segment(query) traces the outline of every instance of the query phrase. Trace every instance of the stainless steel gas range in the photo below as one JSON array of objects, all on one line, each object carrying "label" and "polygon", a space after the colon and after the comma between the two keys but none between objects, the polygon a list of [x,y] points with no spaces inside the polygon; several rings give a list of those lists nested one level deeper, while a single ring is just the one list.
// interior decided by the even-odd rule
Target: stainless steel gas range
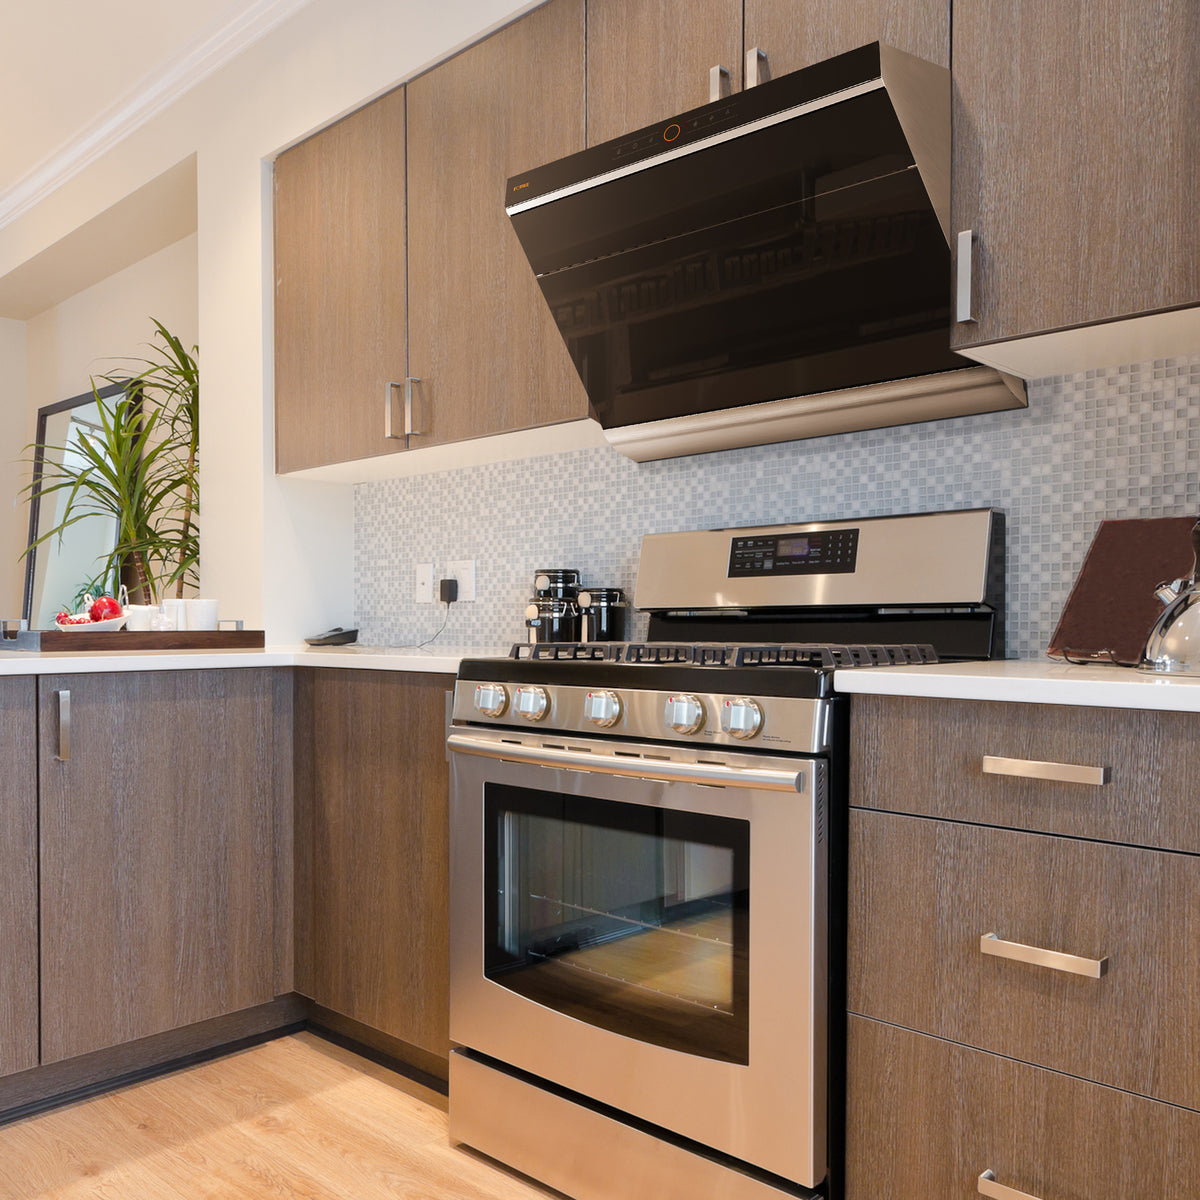
[{"label": "stainless steel gas range", "polygon": [[842,1113],[846,704],[833,688],[833,670],[989,656],[1002,644],[1003,518],[992,510],[647,536],[643,542],[635,604],[651,613],[649,642],[519,645],[508,658],[464,660],[456,686],[451,733],[451,1136],[583,1200],[806,1197],[838,1195]]}]

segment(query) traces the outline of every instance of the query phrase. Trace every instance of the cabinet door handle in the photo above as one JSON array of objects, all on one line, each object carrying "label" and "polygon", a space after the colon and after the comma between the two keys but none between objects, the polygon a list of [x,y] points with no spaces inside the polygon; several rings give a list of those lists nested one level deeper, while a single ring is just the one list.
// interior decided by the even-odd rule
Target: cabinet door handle
[{"label": "cabinet door handle", "polygon": [[70,690],[60,690],[56,692],[58,707],[58,741],[57,752],[55,756],[58,761],[66,762],[70,760]]},{"label": "cabinet door handle", "polygon": [[980,1195],[996,1200],[1040,1200],[1040,1198],[996,1182],[995,1174],[990,1170],[986,1170],[978,1177],[977,1188]]},{"label": "cabinet door handle", "polygon": [[[385,384],[385,430],[384,435],[386,439],[406,440],[416,432],[414,418],[414,402],[413,385],[422,382],[418,377],[406,377],[403,383],[396,381],[390,381]],[[404,390],[403,413],[402,432],[397,432],[394,411],[395,391],[401,386]]]},{"label": "cabinet door handle", "polygon": [[984,755],[981,768],[984,774],[1101,786],[1108,784],[1111,780],[1111,766],[1096,767],[1077,764],[1063,763]]},{"label": "cabinet door handle", "polygon": [[709,101],[714,102],[727,97],[731,94],[731,79],[729,70],[722,65],[715,65],[710,68],[709,79]]},{"label": "cabinet door handle", "polygon": [[986,955],[1008,959],[1092,978],[1099,978],[1105,975],[1108,969],[1108,957],[1093,959],[1000,939],[993,931],[980,936],[980,952]]},{"label": "cabinet door handle", "polygon": [[974,234],[973,230],[964,230],[959,232],[957,240],[956,314],[954,319],[959,323],[975,323],[976,318],[972,313],[972,278]]},{"label": "cabinet door handle", "polygon": [[396,432],[394,418],[394,402],[396,389],[402,386],[400,382],[390,381],[385,384],[384,438],[399,440],[404,438],[407,432]]},{"label": "cabinet door handle", "polygon": [[757,47],[747,50],[745,55],[744,86],[746,90],[769,80],[770,76],[769,65],[766,53]]},{"label": "cabinet door handle", "polygon": [[407,438],[419,432],[415,427],[414,410],[414,386],[422,381],[417,377],[406,377],[404,385],[405,386],[404,431]]}]

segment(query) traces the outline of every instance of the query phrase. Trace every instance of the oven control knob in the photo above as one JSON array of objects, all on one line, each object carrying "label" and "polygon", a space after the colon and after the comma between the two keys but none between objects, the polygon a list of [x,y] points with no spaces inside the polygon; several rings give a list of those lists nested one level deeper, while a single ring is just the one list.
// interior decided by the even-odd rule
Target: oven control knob
[{"label": "oven control knob", "polygon": [[680,734],[690,734],[698,732],[703,726],[705,718],[704,706],[697,696],[689,694],[667,696],[664,711],[664,721],[668,728]]},{"label": "oven control knob", "polygon": [[727,699],[723,702],[721,712],[721,727],[723,732],[739,739],[751,739],[761,731],[764,720],[762,708],[755,700],[747,698]]},{"label": "oven control knob", "polygon": [[622,702],[617,693],[609,690],[588,691],[584,700],[584,714],[587,720],[602,728],[609,728],[619,720],[622,710]]},{"label": "oven control knob", "polygon": [[515,689],[513,707],[518,714],[530,722],[535,722],[543,719],[549,711],[550,703],[548,695],[542,687],[534,685],[525,685]]},{"label": "oven control knob", "polygon": [[501,684],[477,684],[474,695],[474,706],[477,712],[490,717],[500,717],[507,708],[509,698],[506,688]]}]

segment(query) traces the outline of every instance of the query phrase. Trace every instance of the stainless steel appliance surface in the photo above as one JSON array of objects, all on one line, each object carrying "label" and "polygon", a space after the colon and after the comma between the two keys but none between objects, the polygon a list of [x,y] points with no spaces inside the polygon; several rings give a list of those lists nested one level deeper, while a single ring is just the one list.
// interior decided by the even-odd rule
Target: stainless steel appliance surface
[{"label": "stainless steel appliance surface", "polygon": [[1024,384],[967,361],[949,349],[951,259],[949,247],[950,73],[942,67],[875,42],[509,179],[506,208],[606,437],[622,454],[645,460],[1024,406]]},{"label": "stainless steel appliance surface", "polygon": [[[839,1195],[847,700],[832,689],[834,667],[875,668],[947,657],[989,657],[1000,621],[1002,514],[979,510],[952,514],[646,536],[637,593],[651,602],[650,642],[517,645],[507,658],[464,660],[456,683],[451,726],[451,1136],[585,1200],[636,1194],[635,1179],[653,1174],[656,1198]],[[897,550],[910,565],[924,560],[945,594],[931,604],[919,570],[896,574]],[[659,587],[680,557],[696,559],[684,594]],[[729,607],[747,578],[766,592],[758,607]],[[537,1131],[523,1126],[515,1111],[537,1112]],[[621,1147],[620,1159],[609,1157],[597,1138]],[[834,576],[833,606],[818,602]],[[852,604],[855,578],[867,603]],[[858,637],[824,639],[830,629]]]}]

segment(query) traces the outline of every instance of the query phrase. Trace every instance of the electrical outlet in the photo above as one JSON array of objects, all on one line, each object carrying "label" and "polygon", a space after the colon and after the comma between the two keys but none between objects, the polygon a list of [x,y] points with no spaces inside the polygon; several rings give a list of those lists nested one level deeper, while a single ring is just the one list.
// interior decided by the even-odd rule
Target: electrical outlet
[{"label": "electrical outlet", "polygon": [[458,602],[473,602],[476,598],[475,575],[475,560],[459,560],[450,562],[446,565],[445,576],[456,579],[458,583]]},{"label": "electrical outlet", "polygon": [[415,603],[433,603],[433,562],[428,562],[415,564]]}]

